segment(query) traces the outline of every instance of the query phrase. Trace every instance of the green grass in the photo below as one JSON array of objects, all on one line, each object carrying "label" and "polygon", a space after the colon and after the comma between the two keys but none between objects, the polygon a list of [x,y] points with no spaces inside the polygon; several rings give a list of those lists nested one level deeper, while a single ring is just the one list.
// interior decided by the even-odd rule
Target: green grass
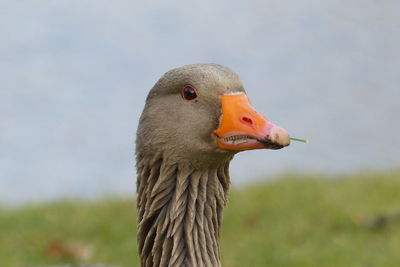
[{"label": "green grass", "polygon": [[[248,186],[243,189],[231,191],[228,206],[225,212],[221,236],[221,252],[224,267],[245,266],[361,266],[400,266],[400,172],[389,173],[357,175],[335,179],[289,176],[266,183],[260,183]],[[11,209],[0,209],[0,266],[13,267],[73,263],[101,263],[127,267],[138,266],[138,261],[135,230],[136,230],[135,205],[132,199],[91,202],[61,202]],[[85,259],[85,249],[92,253]]]}]

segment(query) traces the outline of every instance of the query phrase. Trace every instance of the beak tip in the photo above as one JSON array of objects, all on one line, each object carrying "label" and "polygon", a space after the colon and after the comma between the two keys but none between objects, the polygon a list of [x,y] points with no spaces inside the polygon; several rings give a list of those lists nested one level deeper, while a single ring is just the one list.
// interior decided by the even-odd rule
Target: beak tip
[{"label": "beak tip", "polygon": [[284,129],[277,126],[275,126],[271,128],[270,137],[270,141],[282,147],[285,147],[290,145],[290,137],[287,131]]}]

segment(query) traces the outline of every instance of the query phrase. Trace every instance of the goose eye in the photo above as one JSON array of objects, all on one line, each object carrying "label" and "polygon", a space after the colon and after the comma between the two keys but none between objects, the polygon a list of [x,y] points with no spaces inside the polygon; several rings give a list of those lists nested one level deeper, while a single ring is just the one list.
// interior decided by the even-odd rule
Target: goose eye
[{"label": "goose eye", "polygon": [[187,85],[183,87],[182,92],[182,97],[186,100],[191,101],[197,98],[197,96],[198,96],[195,88],[189,85]]}]

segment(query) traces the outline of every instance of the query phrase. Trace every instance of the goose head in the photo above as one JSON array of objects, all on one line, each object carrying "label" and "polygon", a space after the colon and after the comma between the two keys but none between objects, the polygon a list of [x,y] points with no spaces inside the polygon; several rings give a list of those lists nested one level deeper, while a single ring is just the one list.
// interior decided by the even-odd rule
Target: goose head
[{"label": "goose head", "polygon": [[235,153],[246,150],[257,149],[279,149],[289,145],[290,141],[288,133],[283,129],[277,126],[255,110],[250,103],[239,76],[228,68],[217,64],[193,64],[174,69],[163,75],[151,90],[146,100],[145,107],[140,120],[137,136],[137,152],[147,154],[156,154],[162,151],[164,158],[172,162],[187,163],[197,168],[204,166],[217,165],[222,162],[229,161]]}]

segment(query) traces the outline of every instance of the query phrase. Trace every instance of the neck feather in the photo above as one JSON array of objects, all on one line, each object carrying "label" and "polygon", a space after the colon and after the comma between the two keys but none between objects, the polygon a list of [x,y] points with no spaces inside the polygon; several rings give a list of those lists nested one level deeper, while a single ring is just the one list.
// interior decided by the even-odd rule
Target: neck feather
[{"label": "neck feather", "polygon": [[141,265],[145,267],[160,266],[220,266],[219,243],[219,231],[221,223],[223,209],[225,205],[229,186],[228,162],[222,166],[209,169],[197,170],[187,165],[169,164],[160,157],[138,157],[137,166],[138,177],[137,184],[138,198],[137,202],[138,210],[138,240]]}]

